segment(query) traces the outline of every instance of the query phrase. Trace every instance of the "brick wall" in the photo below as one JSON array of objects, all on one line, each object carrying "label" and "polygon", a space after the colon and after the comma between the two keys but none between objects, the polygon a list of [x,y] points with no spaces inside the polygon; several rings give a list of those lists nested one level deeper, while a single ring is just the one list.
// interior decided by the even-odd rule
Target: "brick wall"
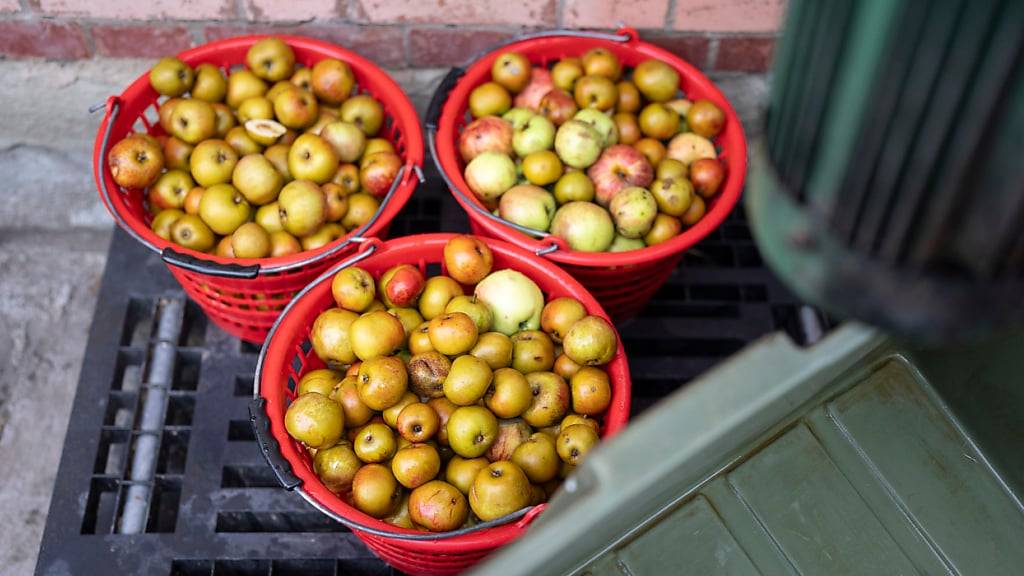
[{"label": "brick wall", "polygon": [[70,60],[98,57],[158,57],[211,40],[246,33],[295,33],[321,38],[351,48],[389,68],[450,66],[464,61],[466,57],[524,30],[559,27],[609,29],[621,22],[639,29],[643,38],[674,51],[705,70],[759,72],[767,68],[784,9],[783,0],[0,0],[0,57]]}]

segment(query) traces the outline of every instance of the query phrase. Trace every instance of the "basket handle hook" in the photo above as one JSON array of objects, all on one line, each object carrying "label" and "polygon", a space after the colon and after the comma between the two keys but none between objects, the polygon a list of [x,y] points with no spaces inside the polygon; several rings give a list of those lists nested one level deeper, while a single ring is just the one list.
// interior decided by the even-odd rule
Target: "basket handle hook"
[{"label": "basket handle hook", "polygon": [[264,458],[270,466],[279,484],[287,490],[292,490],[302,484],[302,480],[293,473],[289,464],[281,453],[279,444],[270,432],[270,421],[265,408],[265,398],[257,397],[251,400],[249,404],[250,422],[254,432],[257,443]]}]

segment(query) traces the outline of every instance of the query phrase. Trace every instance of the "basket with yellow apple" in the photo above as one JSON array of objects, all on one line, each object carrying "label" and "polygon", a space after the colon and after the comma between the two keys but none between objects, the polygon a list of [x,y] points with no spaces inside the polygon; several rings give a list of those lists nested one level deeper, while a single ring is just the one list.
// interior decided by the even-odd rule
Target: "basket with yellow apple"
[{"label": "basket with yellow apple", "polygon": [[554,264],[502,241],[447,234],[430,234],[364,244],[358,253],[326,272],[292,301],[272,329],[258,361],[250,411],[258,444],[281,484],[350,529],[384,560],[408,574],[445,575],[459,573],[523,533],[562,483],[570,490],[573,469],[603,440],[623,429],[629,417],[630,373],[618,335],[599,304],[585,288]]},{"label": "basket with yellow apple", "polygon": [[259,344],[290,297],[366,239],[381,235],[415,189],[423,158],[422,135],[414,108],[399,86],[377,66],[352,51],[319,40],[288,36],[246,36],[214,42],[162,59],[118,96],[108,98],[94,147],[94,173],[101,199],[120,227],[163,259],[190,297],[225,331]]}]

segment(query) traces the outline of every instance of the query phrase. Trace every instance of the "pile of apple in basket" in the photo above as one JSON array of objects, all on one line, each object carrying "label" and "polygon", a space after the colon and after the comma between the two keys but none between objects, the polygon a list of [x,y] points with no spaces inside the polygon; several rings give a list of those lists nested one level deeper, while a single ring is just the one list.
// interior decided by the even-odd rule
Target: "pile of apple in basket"
[{"label": "pile of apple in basket", "polygon": [[[328,488],[365,513],[398,526],[443,532],[498,518],[545,500],[599,440],[600,419],[612,400],[608,373],[602,368],[618,350],[617,334],[603,318],[588,315],[579,301],[565,297],[548,300],[533,280],[511,268],[492,272],[493,256],[487,245],[471,236],[456,236],[443,249],[446,274],[426,278],[417,267],[403,264],[387,270],[378,281],[360,267],[343,268],[331,281],[336,306],[319,314],[309,334],[314,352],[329,367],[304,374],[284,418],[287,432],[312,454],[315,473]],[[469,295],[462,288],[476,286]]]},{"label": "pile of apple in basket", "polygon": [[107,156],[113,179],[124,189],[146,189],[146,203],[152,217],[151,228],[157,235],[183,247],[228,258],[280,257],[324,246],[365,224],[376,212],[403,163],[389,140],[377,137],[386,119],[382,104],[370,95],[358,94],[354,75],[347,63],[329,57],[309,68],[296,65],[293,49],[276,37],[255,42],[246,55],[246,67],[226,75],[216,66],[201,63],[194,69],[176,57],[162,59],[150,70],[150,83],[155,91],[169,98],[159,106],[159,123],[165,133],[158,136],[134,132],[113,146]]},{"label": "pile of apple in basket", "polygon": [[492,65],[491,80],[471,90],[468,105],[474,120],[461,131],[458,142],[466,183],[486,207],[505,220],[564,239],[573,250],[592,252],[635,250],[670,240],[705,216],[705,201],[716,195],[726,175],[712,140],[722,131],[726,115],[711,100],[690,101],[680,95],[680,74],[665,62],[651,58],[626,71],[612,51],[596,47],[579,57],[564,57],[551,68],[533,67],[525,56],[513,51],[500,54]]}]

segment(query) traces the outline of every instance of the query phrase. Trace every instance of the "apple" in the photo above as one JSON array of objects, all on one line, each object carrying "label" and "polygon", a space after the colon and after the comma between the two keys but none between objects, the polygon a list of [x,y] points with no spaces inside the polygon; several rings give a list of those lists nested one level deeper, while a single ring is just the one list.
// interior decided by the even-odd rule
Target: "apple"
[{"label": "apple", "polygon": [[549,227],[556,208],[555,198],[545,189],[538,186],[528,184],[514,186],[501,196],[499,207],[499,215],[505,220],[540,231],[547,231]]},{"label": "apple", "polygon": [[515,107],[504,113],[501,118],[511,124],[514,130],[519,130],[523,128],[528,120],[536,115],[536,113],[530,109]]},{"label": "apple", "polygon": [[366,137],[362,130],[354,124],[342,121],[332,121],[322,128],[318,135],[332,146],[340,162],[345,163],[351,163],[357,161],[363,155],[366,142]]},{"label": "apple", "polygon": [[641,136],[641,132],[636,118],[634,114],[625,112],[618,112],[613,117],[620,143],[631,145],[637,142]]},{"label": "apple", "polygon": [[694,190],[692,184],[684,177],[670,177],[656,180],[652,183],[650,190],[656,201],[660,211],[670,216],[679,217],[687,212],[694,196]]},{"label": "apple", "polygon": [[693,188],[696,193],[705,198],[709,198],[715,195],[720,187],[725,175],[722,165],[717,159],[707,158],[701,158],[692,162],[689,167],[689,178],[693,184]]},{"label": "apple", "polygon": [[609,208],[619,234],[628,238],[639,238],[645,235],[650,229],[658,212],[658,205],[653,195],[643,187],[626,187],[612,199]]},{"label": "apple", "polygon": [[615,234],[614,226],[610,215],[605,209],[591,202],[574,201],[567,203],[560,207],[553,218],[550,230],[552,234],[566,241],[573,250],[589,252],[600,252],[608,249],[612,242]]},{"label": "apple", "polygon": [[712,138],[720,133],[725,123],[725,117],[723,111],[713,103],[707,100],[695,100],[686,113],[686,120],[689,127],[694,133],[707,138]]},{"label": "apple", "polygon": [[641,106],[641,98],[640,93],[635,84],[628,80],[622,80],[616,86],[618,95],[618,99],[616,103],[616,111],[622,113],[634,113],[638,112]]},{"label": "apple", "polygon": [[573,117],[578,110],[578,108],[572,96],[560,89],[555,88],[546,93],[541,100],[538,110],[540,114],[546,117],[556,125],[560,126]]},{"label": "apple", "polygon": [[496,82],[486,82],[472,90],[469,96],[468,103],[471,114],[474,118],[478,118],[490,115],[500,115],[507,111],[511,108],[511,97],[508,91],[502,86]]},{"label": "apple", "polygon": [[644,155],[652,166],[658,166],[662,160],[666,157],[666,147],[658,140],[651,138],[643,137],[632,146]]},{"label": "apple", "polygon": [[555,138],[555,126],[547,117],[534,114],[523,123],[521,127],[513,125],[512,146],[516,155],[520,157],[524,157],[531,153],[551,149]]},{"label": "apple", "polygon": [[120,141],[112,147],[108,155],[108,163],[112,176],[117,184],[125,188],[136,189],[144,188],[156,181],[164,167],[164,154],[159,144],[151,142],[141,137],[129,137]]},{"label": "apple", "polygon": [[[650,246],[667,241],[681,233],[682,225],[679,219],[660,212],[656,217],[649,232],[643,239],[645,244]],[[698,197],[694,197],[694,204],[701,199]]]},{"label": "apple", "polygon": [[403,264],[387,270],[382,276],[379,283],[380,287],[379,293],[385,305],[389,307],[407,307],[414,306],[423,290],[426,281],[422,272],[417,268],[408,264]]},{"label": "apple", "polygon": [[317,121],[319,108],[316,98],[311,92],[299,89],[284,91],[276,97],[273,103],[274,112],[279,122],[288,128],[301,129],[309,126]]},{"label": "apple", "polygon": [[485,303],[491,309],[493,320],[492,329],[510,336],[522,330],[538,330],[540,325],[540,318],[544,305],[544,296],[536,283],[518,271],[507,269],[491,273],[477,285],[474,293],[478,301]]},{"label": "apple", "polygon": [[615,105],[618,96],[616,84],[606,77],[602,76],[591,75],[580,78],[574,85],[574,98],[579,108],[593,108],[603,111],[611,110]]},{"label": "apple", "polygon": [[563,58],[554,65],[551,70],[552,79],[555,85],[560,88],[567,91],[572,91],[577,80],[581,78],[584,74],[582,63],[579,58]]},{"label": "apple", "polygon": [[689,207],[685,213],[680,217],[681,223],[687,226],[692,226],[698,222],[704,215],[706,211],[706,205],[701,196],[695,195],[692,199]]},{"label": "apple", "polygon": [[379,152],[365,158],[360,170],[360,181],[364,191],[378,197],[386,196],[402,164],[402,160],[397,154],[390,152]]},{"label": "apple", "polygon": [[585,122],[593,126],[602,137],[602,148],[607,147],[618,143],[618,131],[615,121],[605,113],[593,108],[588,108],[579,111],[573,119]]},{"label": "apple", "polygon": [[472,285],[479,282],[490,274],[493,264],[493,255],[489,247],[481,239],[467,235],[460,235],[451,239],[446,243],[443,253],[445,268],[448,275],[458,282],[467,285]]},{"label": "apple", "polygon": [[338,160],[332,146],[317,135],[309,134],[303,134],[297,138],[290,148],[288,154],[288,165],[290,174],[297,180],[310,180],[318,184],[322,184],[331,180],[337,170]]},{"label": "apple", "polygon": [[593,75],[604,76],[614,81],[618,81],[622,73],[622,69],[621,64],[617,56],[607,48],[599,47],[587,51],[581,59],[585,75]]},{"label": "apple", "polygon": [[507,155],[512,153],[513,145],[513,128],[510,122],[494,116],[487,116],[477,119],[470,123],[462,132],[459,137],[458,144],[460,154],[464,162],[469,162],[483,152],[499,152]]},{"label": "apple", "polygon": [[331,58],[320,61],[314,65],[309,73],[309,84],[304,89],[311,89],[318,98],[328,105],[336,106],[340,104],[351,95],[355,80],[353,73],[347,63]]},{"label": "apple", "polygon": [[524,55],[514,52],[507,52],[498,56],[492,66],[492,79],[512,93],[517,93],[523,90],[529,83],[532,72],[530,62]]},{"label": "apple", "polygon": [[717,158],[717,154],[714,145],[710,140],[695,133],[682,133],[672,138],[668,146],[666,154],[668,158],[677,160],[688,166],[693,162],[701,158],[709,158],[713,159]]},{"label": "apple", "polygon": [[[642,238],[629,238],[616,234],[614,239],[608,250],[610,252],[622,252],[642,249],[646,247],[646,244]],[[566,359],[562,361],[572,362],[573,361],[563,354],[559,359]],[[556,359],[555,372],[559,373],[559,363]],[[575,369],[579,370],[579,365],[577,365],[573,362]],[[559,374],[566,378],[564,374]]]},{"label": "apple", "polygon": [[555,183],[564,173],[564,167],[562,162],[555,152],[548,150],[542,150],[530,154],[523,158],[520,163],[522,174],[529,183],[540,186],[544,186]]},{"label": "apple", "polygon": [[494,442],[484,455],[490,462],[511,460],[513,453],[518,446],[526,442],[532,433],[530,426],[520,418],[516,418],[499,422],[499,429]]},{"label": "apple", "polygon": [[482,200],[492,202],[496,200],[506,191],[514,185],[517,179],[516,165],[508,155],[496,152],[484,152],[470,161],[465,170],[465,178],[468,186]]},{"label": "apple", "polygon": [[514,100],[514,106],[520,108],[524,108],[535,111],[539,110],[541,100],[554,86],[550,73],[546,68],[540,67],[534,67],[531,73],[530,81],[522,91],[517,94]]},{"label": "apple", "polygon": [[595,193],[593,183],[585,173],[580,171],[566,172],[554,186],[554,196],[559,205],[574,201],[592,201]]},{"label": "apple", "polygon": [[599,159],[586,172],[594,184],[595,192],[595,199],[601,206],[608,206],[617,193],[627,187],[633,186],[646,187],[652,182],[654,170],[651,165],[643,155],[633,147],[625,145],[615,145],[604,150]]},{"label": "apple", "polygon": [[638,123],[643,134],[651,138],[662,140],[670,138],[677,133],[680,125],[680,117],[672,108],[660,103],[651,103],[644,107],[638,116]]},{"label": "apple", "polygon": [[560,126],[556,134],[554,145],[557,153],[565,164],[574,168],[583,169],[593,165],[601,153],[601,148],[602,137],[592,125],[578,120],[571,120]]},{"label": "apple", "polygon": [[633,81],[640,92],[649,100],[655,102],[665,102],[671,99],[678,92],[680,77],[676,70],[664,62],[656,59],[648,59],[638,64],[633,70]]}]

